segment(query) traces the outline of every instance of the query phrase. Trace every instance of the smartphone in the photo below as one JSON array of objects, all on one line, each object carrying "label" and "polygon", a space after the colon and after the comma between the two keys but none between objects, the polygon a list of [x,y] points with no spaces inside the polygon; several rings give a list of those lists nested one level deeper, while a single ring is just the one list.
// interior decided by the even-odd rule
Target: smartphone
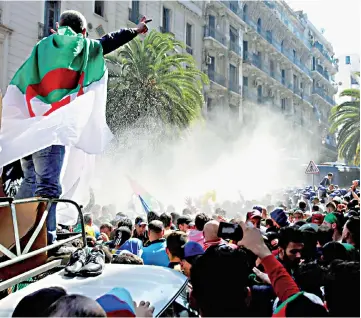
[{"label": "smartphone", "polygon": [[219,237],[226,240],[231,240],[237,242],[242,240],[243,236],[243,231],[239,224],[235,224],[226,222],[220,222],[219,228],[218,231],[218,237]]}]

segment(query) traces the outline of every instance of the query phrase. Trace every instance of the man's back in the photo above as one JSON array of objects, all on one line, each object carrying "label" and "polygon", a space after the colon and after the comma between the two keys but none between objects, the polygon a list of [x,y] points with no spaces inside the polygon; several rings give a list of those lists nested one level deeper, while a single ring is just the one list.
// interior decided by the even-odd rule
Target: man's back
[{"label": "man's back", "polygon": [[154,265],[167,267],[169,263],[169,259],[167,254],[166,251],[166,242],[164,239],[160,239],[150,243],[148,246],[143,248],[143,252],[142,257],[143,260],[145,265]]}]

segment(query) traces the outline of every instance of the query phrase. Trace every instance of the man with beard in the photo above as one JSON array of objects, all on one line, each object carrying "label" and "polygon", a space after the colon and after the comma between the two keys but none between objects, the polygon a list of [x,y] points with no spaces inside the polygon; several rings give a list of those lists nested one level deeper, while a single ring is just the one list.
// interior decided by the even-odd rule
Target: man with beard
[{"label": "man with beard", "polygon": [[294,227],[286,227],[280,229],[279,236],[279,245],[277,258],[290,274],[291,276],[293,272],[298,265],[301,259],[301,254],[304,247],[302,232],[298,229]]}]

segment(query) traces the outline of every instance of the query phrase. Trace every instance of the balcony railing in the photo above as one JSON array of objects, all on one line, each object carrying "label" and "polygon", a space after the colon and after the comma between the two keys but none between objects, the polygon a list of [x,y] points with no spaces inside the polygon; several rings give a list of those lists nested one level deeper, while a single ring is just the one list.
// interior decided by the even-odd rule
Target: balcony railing
[{"label": "balcony railing", "polygon": [[245,22],[250,26],[267,41],[275,47],[278,52],[279,52],[289,59],[292,63],[296,65],[304,72],[309,76],[311,76],[311,72],[303,62],[293,56],[293,52],[292,52],[288,49],[284,48],[281,44],[268,33],[266,32],[262,29],[255,23],[251,20],[247,18],[246,17]]},{"label": "balcony railing", "polygon": [[238,55],[241,55],[242,51],[241,48],[236,41],[230,41],[229,44],[229,49],[234,52]]},{"label": "balcony railing", "polygon": [[233,12],[238,16],[241,18],[242,18],[243,13],[242,8],[238,5],[238,1],[230,1],[224,0],[220,2]]},{"label": "balcony railing", "polygon": [[319,65],[317,65],[315,69],[315,71],[316,71],[321,75],[327,80],[330,81],[330,77],[328,73],[329,72],[327,72]]},{"label": "balcony railing", "polygon": [[238,94],[241,94],[241,87],[242,86],[238,85],[238,83],[230,79],[229,82],[229,87],[228,85],[229,90],[230,90]]},{"label": "balcony railing", "polygon": [[129,8],[128,16],[128,20],[136,24],[138,24],[140,16],[140,15],[139,11],[135,10],[134,10],[131,8]]},{"label": "balcony railing", "polygon": [[328,53],[324,48],[324,47],[320,42],[316,41],[315,42],[313,45],[313,47],[317,48],[324,57],[332,64],[334,64],[334,61],[333,60]]},{"label": "balcony railing", "polygon": [[317,87],[313,89],[313,94],[316,94],[320,96],[321,97],[330,104],[334,106],[335,105],[335,101],[330,97],[320,88],[317,88]]},{"label": "balcony railing", "polygon": [[269,8],[274,9],[276,7],[273,1],[264,1],[264,2]]},{"label": "balcony railing", "polygon": [[208,76],[211,81],[215,82],[220,85],[226,87],[226,77],[223,75],[216,72],[212,70],[208,70]]},{"label": "balcony railing", "polygon": [[257,93],[253,90],[248,88],[250,87],[247,86],[243,86],[242,93],[243,97],[245,100],[249,100],[256,103],[258,102],[258,98]]},{"label": "balcony railing", "polygon": [[219,42],[223,45],[226,46],[226,38],[223,33],[219,31],[214,28],[212,28],[208,26],[205,27],[205,32],[204,36],[213,38]]}]

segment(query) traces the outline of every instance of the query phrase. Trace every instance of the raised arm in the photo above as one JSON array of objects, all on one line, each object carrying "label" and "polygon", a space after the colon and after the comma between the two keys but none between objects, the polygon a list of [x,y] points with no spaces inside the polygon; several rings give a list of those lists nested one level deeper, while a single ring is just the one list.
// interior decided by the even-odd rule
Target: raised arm
[{"label": "raised arm", "polygon": [[146,19],[144,16],[139,23],[136,28],[132,28],[122,29],[106,34],[102,38],[97,40],[102,44],[103,50],[104,55],[108,54],[122,46],[130,41],[135,38],[138,34],[142,34],[147,33],[148,29],[145,23]]}]

